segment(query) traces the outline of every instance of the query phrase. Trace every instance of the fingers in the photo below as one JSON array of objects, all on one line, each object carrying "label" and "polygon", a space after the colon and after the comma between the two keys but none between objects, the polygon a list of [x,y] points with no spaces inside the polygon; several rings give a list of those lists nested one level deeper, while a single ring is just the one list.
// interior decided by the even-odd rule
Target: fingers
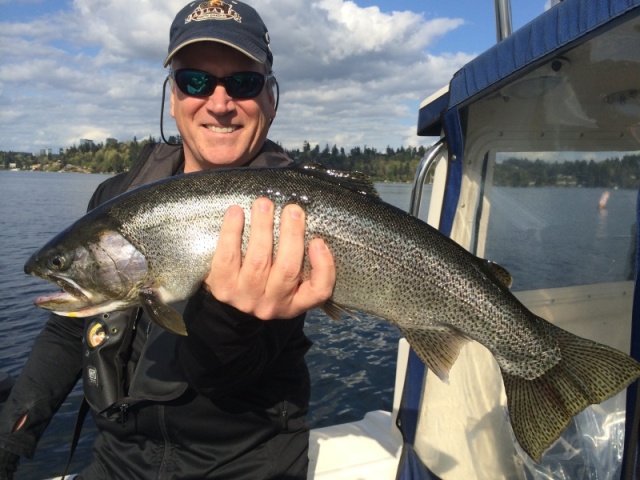
[{"label": "fingers", "polygon": [[310,278],[302,280],[305,250],[305,212],[299,205],[288,205],[282,211],[279,228],[279,238],[275,260],[273,256],[274,204],[266,198],[259,198],[252,206],[249,239],[244,259],[242,259],[242,235],[244,219],[241,207],[232,207],[226,212],[212,263],[211,271],[205,282],[205,287],[219,300],[244,312],[265,320],[277,318],[292,318],[325,302],[331,295],[335,281],[335,265],[331,253],[322,239],[313,239],[309,246]]},{"label": "fingers", "polygon": [[277,252],[270,278],[268,287],[275,295],[278,290],[290,292],[295,291],[301,280],[305,250],[305,214],[302,208],[297,205],[288,205],[283,209],[280,221],[280,232]]},{"label": "fingers", "polygon": [[259,198],[252,204],[250,233],[246,253],[241,266],[238,278],[238,287],[244,299],[253,299],[253,303],[257,303],[264,293],[270,275],[273,253],[274,204],[268,198]]},{"label": "fingers", "polygon": [[309,244],[308,250],[311,269],[310,278],[304,281],[300,284],[295,296],[292,300],[290,305],[291,311],[295,311],[304,312],[321,305],[329,299],[332,295],[336,280],[336,270],[333,256],[323,239],[319,238],[315,238]]},{"label": "fingers", "polygon": [[212,267],[202,286],[221,301],[225,301],[233,295],[238,281],[238,277],[242,263],[241,243],[244,226],[244,211],[240,206],[235,205],[228,208],[224,216],[220,231],[219,237],[212,261]]},{"label": "fingers", "polygon": [[309,259],[311,267],[311,275],[309,281],[309,288],[313,291],[320,302],[324,302],[332,295],[336,280],[336,270],[334,258],[324,240],[320,238],[316,238],[311,241],[309,245]]}]

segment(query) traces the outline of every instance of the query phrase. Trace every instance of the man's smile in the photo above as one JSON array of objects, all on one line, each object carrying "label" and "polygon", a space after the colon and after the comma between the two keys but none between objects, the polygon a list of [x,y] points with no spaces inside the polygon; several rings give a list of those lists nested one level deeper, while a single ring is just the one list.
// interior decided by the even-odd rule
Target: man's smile
[{"label": "man's smile", "polygon": [[219,127],[212,125],[205,125],[206,128],[215,133],[232,133],[238,129],[239,127],[235,126],[223,127]]}]

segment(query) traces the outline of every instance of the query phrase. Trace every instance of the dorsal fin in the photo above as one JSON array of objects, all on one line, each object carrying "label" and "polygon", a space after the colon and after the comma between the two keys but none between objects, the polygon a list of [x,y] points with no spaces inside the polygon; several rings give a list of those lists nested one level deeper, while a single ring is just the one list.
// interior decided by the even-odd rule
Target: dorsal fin
[{"label": "dorsal fin", "polygon": [[374,198],[380,198],[378,193],[370,177],[363,173],[355,171],[345,171],[330,169],[314,161],[306,161],[295,165],[306,171],[317,175],[338,185],[364,195]]},{"label": "dorsal fin", "polygon": [[513,279],[511,274],[507,269],[496,263],[488,260],[483,260],[484,264],[503,285],[510,289],[513,283]]}]

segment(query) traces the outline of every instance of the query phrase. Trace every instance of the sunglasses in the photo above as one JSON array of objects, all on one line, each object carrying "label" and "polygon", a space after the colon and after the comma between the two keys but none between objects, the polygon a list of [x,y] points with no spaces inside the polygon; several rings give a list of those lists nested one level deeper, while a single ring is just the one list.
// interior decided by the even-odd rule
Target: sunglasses
[{"label": "sunglasses", "polygon": [[256,72],[238,72],[222,77],[217,77],[206,72],[198,70],[185,68],[172,71],[171,74],[181,92],[192,97],[209,97],[214,91],[219,82],[224,86],[226,91],[229,96],[235,99],[248,99],[253,98],[260,94],[267,80],[274,76],[271,74],[264,74]]}]

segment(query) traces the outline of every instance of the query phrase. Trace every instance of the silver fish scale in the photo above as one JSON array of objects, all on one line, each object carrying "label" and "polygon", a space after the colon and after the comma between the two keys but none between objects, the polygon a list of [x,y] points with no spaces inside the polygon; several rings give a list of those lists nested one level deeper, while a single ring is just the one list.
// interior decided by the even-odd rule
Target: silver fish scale
[{"label": "silver fish scale", "polygon": [[[194,191],[194,195],[186,195],[182,189],[172,183],[166,183],[157,191],[140,190],[140,195],[129,197],[113,206],[109,212],[121,222],[120,232],[143,252],[153,276],[150,285],[160,289],[163,300],[167,302],[191,296],[199,287],[208,271],[217,240],[223,216],[229,203],[220,198]],[[157,198],[162,198],[163,202],[158,202]]]},{"label": "silver fish scale", "polygon": [[[121,233],[142,250],[154,275],[154,282],[176,296],[195,291],[208,271],[224,212],[232,204],[239,204],[248,212],[255,197],[266,196],[275,201],[277,214],[275,236],[276,248],[280,211],[287,203],[300,203],[307,211],[307,242],[316,236],[324,238],[336,260],[337,280],[332,300],[342,307],[366,312],[383,318],[404,329],[420,329],[428,333],[430,327],[447,327],[481,343],[491,350],[503,370],[517,376],[534,379],[556,364],[560,358],[557,343],[546,323],[527,311],[503,285],[488,272],[481,261],[429,226],[400,210],[376,199],[338,186],[333,182],[297,169],[240,169],[189,175],[142,189],[112,204],[108,212],[122,223]],[[305,261],[305,275],[309,273],[309,264]]]}]

